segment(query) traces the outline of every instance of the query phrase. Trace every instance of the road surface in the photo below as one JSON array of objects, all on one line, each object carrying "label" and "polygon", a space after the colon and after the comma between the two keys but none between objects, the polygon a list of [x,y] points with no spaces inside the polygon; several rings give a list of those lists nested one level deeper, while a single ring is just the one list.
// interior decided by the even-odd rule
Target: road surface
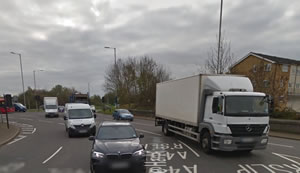
[{"label": "road surface", "polygon": [[[270,137],[269,144],[266,150],[257,150],[250,153],[236,152],[215,152],[210,155],[203,153],[198,144],[190,140],[177,136],[167,137],[163,136],[160,127],[155,127],[153,120],[145,120],[136,118],[132,123],[139,133],[143,133],[146,137],[141,140],[147,151],[147,172],[152,173],[226,173],[232,172],[235,173],[284,173],[300,172],[300,141],[277,138]],[[21,127],[22,131],[18,137],[6,145],[0,148],[0,173],[30,173],[34,172],[65,173],[89,173],[89,159],[92,142],[86,137],[69,138],[66,133],[62,115],[58,118],[45,118],[44,113],[29,113],[15,113],[9,115],[11,121]],[[103,121],[112,120],[111,116],[99,114],[96,120],[98,124]]]}]

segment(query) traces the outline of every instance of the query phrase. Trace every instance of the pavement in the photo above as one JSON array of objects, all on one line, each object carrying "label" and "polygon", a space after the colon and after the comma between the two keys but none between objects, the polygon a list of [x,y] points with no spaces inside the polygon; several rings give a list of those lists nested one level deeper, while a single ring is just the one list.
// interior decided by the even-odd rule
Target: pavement
[{"label": "pavement", "polygon": [[9,125],[9,129],[7,128],[7,124],[5,123],[0,123],[0,147],[5,144],[9,142],[15,138],[19,134],[20,130],[20,128],[14,125],[10,124]]},{"label": "pavement", "polygon": [[295,140],[300,140],[300,134],[288,133],[274,131],[270,131],[269,134],[269,136],[283,138]]}]

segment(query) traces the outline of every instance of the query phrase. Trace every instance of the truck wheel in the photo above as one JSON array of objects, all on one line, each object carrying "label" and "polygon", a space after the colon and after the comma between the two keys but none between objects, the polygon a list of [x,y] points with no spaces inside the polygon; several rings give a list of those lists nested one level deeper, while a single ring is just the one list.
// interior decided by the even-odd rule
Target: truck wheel
[{"label": "truck wheel", "polygon": [[210,154],[212,150],[211,149],[211,137],[209,133],[209,131],[208,133],[207,131],[203,133],[201,137],[201,147],[205,153],[209,154],[209,152]]},{"label": "truck wheel", "polygon": [[168,123],[166,120],[164,124],[162,127],[162,132],[163,132],[165,136],[170,136],[171,134],[171,133],[168,129]]}]

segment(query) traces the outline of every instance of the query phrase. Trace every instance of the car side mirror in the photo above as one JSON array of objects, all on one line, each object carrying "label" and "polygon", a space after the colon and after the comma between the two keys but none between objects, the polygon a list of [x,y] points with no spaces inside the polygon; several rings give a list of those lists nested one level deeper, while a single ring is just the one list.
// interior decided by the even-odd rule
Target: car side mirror
[{"label": "car side mirror", "polygon": [[144,134],[140,134],[139,137],[140,138],[144,138]]},{"label": "car side mirror", "polygon": [[94,117],[95,119],[97,116],[95,112]]},{"label": "car side mirror", "polygon": [[68,119],[65,115],[63,118],[64,120],[68,120]]},{"label": "car side mirror", "polygon": [[95,136],[89,136],[89,138],[87,138],[91,141],[94,141],[95,140]]}]

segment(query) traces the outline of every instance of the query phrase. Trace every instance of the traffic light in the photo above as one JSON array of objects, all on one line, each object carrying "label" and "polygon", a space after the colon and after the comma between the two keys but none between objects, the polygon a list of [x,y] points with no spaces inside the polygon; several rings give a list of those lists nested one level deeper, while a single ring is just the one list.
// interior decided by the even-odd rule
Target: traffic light
[{"label": "traffic light", "polygon": [[5,104],[7,107],[12,107],[12,98],[10,94],[6,94],[5,96],[4,94]]},{"label": "traffic light", "polygon": [[102,103],[105,103],[105,97],[103,95],[102,99]]}]

